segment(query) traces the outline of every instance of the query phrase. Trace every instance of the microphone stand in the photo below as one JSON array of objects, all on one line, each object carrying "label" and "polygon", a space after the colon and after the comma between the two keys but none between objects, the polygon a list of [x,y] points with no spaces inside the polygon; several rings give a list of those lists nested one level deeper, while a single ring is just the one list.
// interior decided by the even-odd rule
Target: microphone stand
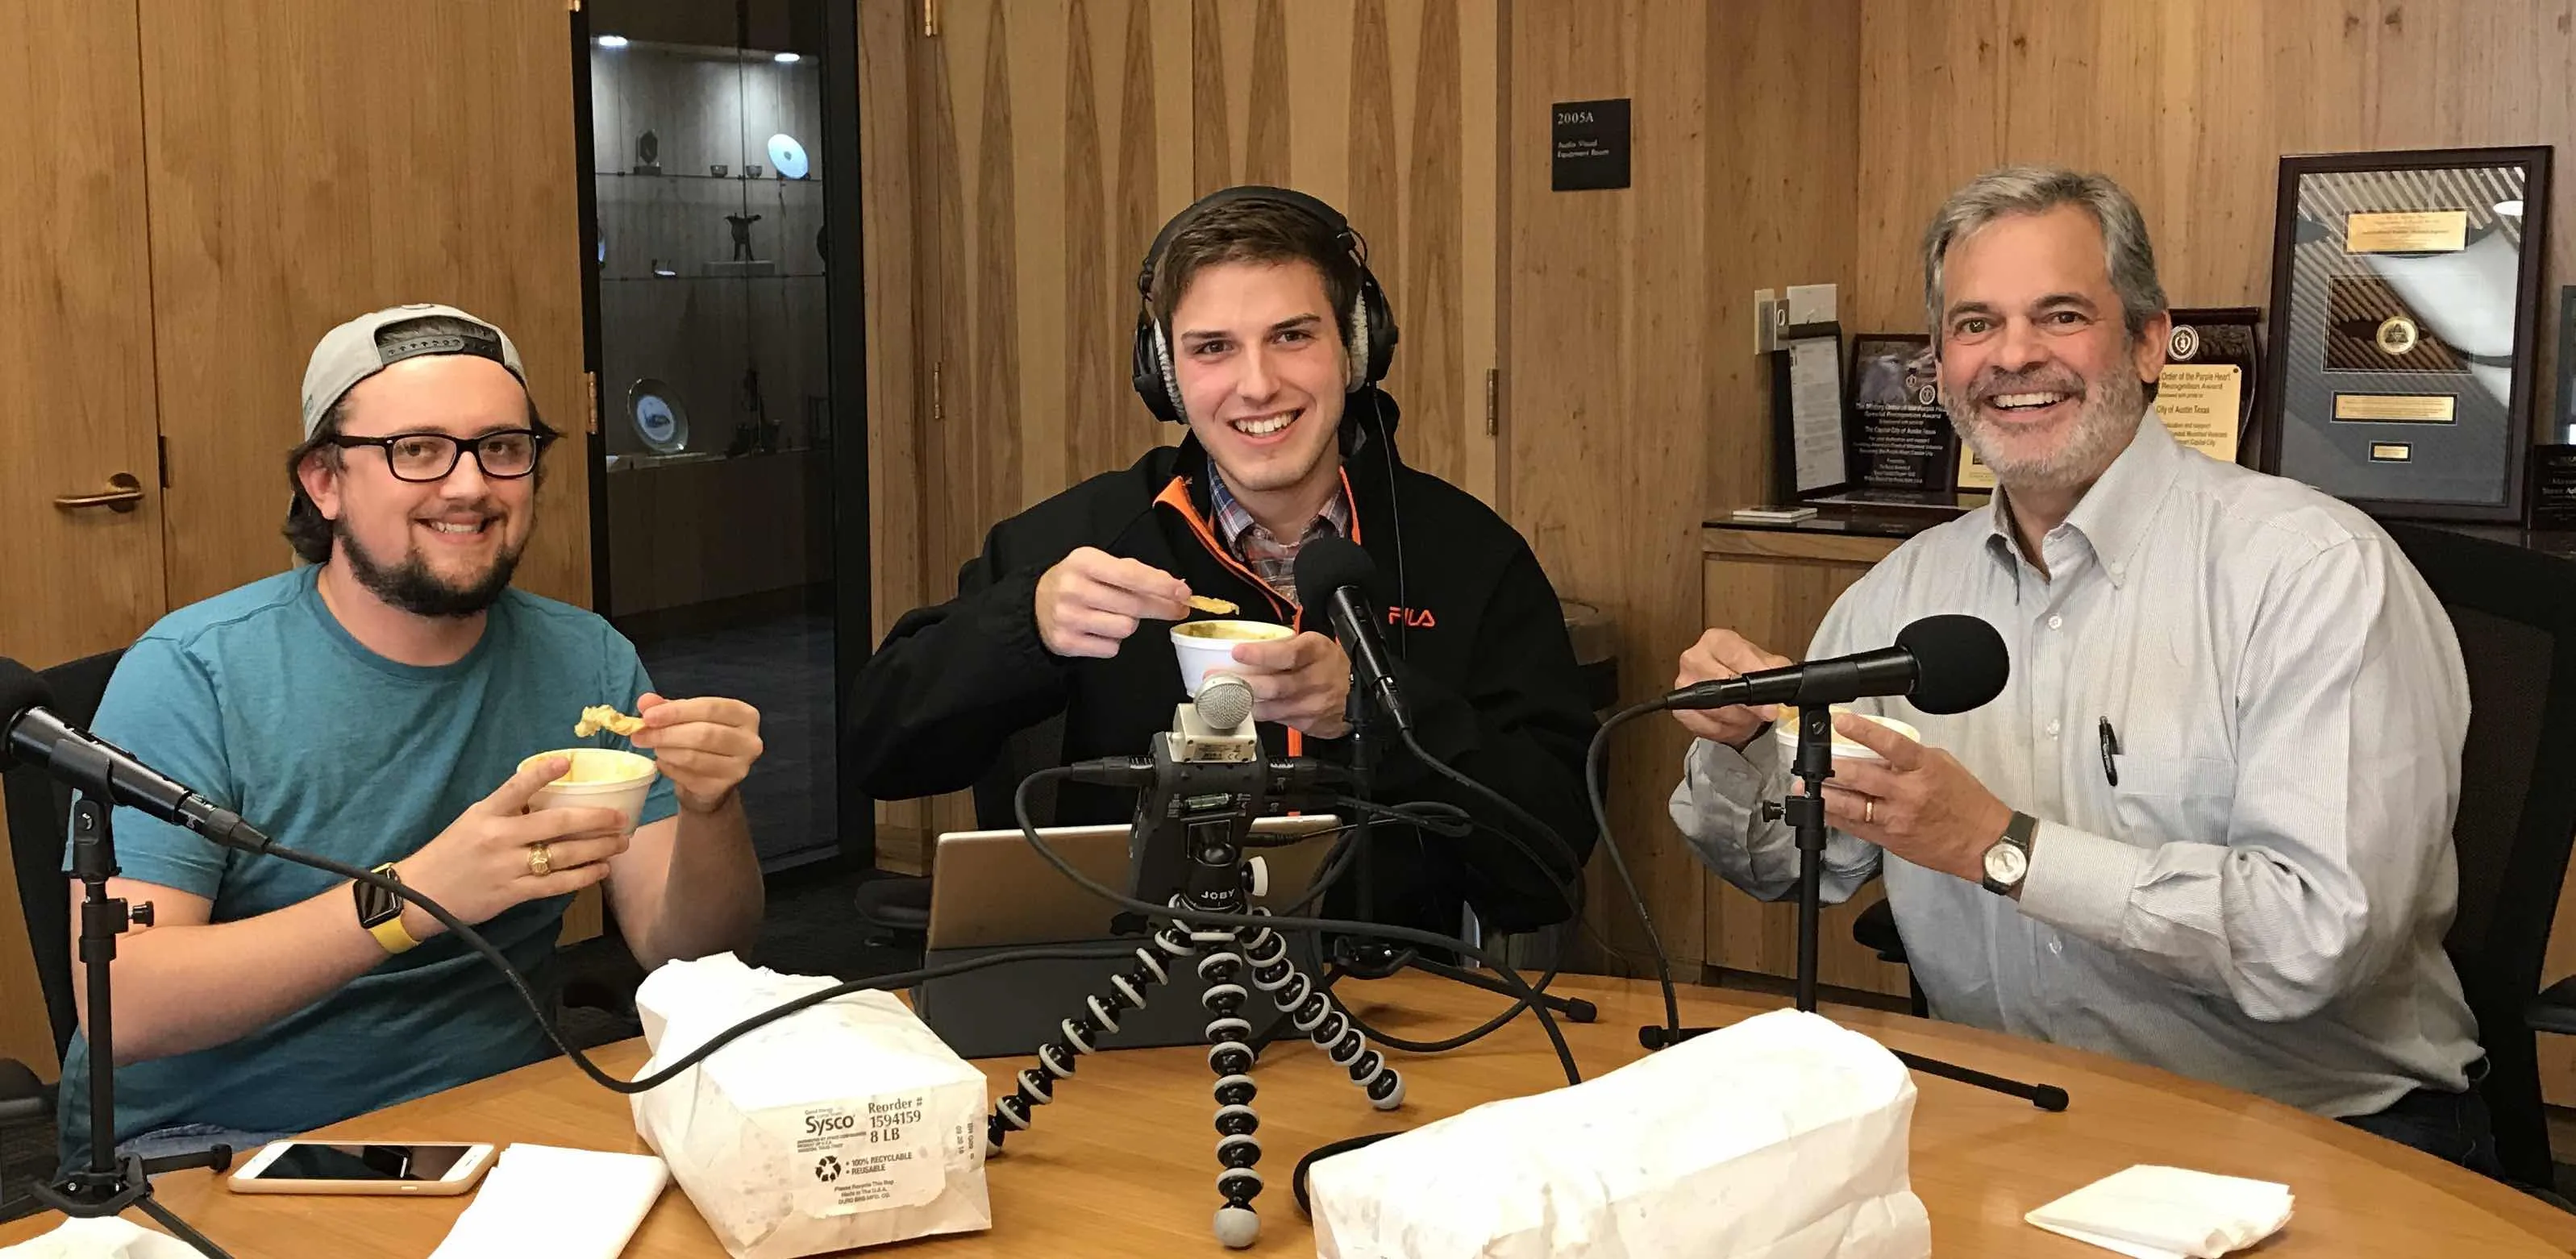
[{"label": "microphone stand", "polygon": [[[111,974],[117,939],[132,924],[153,925],[152,905],[108,897],[106,881],[121,873],[115,859],[109,808],[83,793],[72,808],[72,865],[84,887],[78,950],[86,984],[90,1066],[90,1147],[88,1167],[52,1184],[33,1184],[32,1195],[43,1205],[74,1219],[108,1218],[135,1207],[205,1256],[228,1259],[225,1252],[153,1198],[150,1177],[170,1171],[204,1167],[220,1173],[231,1166],[233,1149],[220,1143],[201,1153],[150,1159],[115,1154],[115,1068]],[[55,774],[61,776],[61,759],[69,754],[68,745],[55,751]]]},{"label": "microphone stand", "polygon": [[[1762,806],[1765,820],[1787,820],[1795,833],[1799,858],[1797,969],[1793,993],[1797,1011],[1816,1012],[1822,869],[1827,830],[1823,793],[1824,783],[1832,777],[1832,711],[1830,705],[1810,704],[1799,707],[1800,727],[1793,772],[1805,785],[1805,792]],[[2063,1087],[2041,1083],[2026,1083],[1900,1050],[1889,1050],[1909,1069],[2026,1100],[2044,1111],[2063,1112],[2070,1102]],[[1667,1046],[1717,1029],[1708,1027],[1684,1027],[1653,1038]]]}]

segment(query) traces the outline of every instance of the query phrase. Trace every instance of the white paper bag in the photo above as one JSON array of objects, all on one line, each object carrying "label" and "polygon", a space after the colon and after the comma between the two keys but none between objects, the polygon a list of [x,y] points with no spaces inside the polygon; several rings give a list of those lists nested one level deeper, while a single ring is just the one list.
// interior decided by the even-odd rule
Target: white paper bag
[{"label": "white paper bag", "polygon": [[[632,1099],[637,1127],[734,1259],[787,1259],[930,1235],[990,1228],[982,1130],[986,1085],[983,1074],[955,1054],[895,997],[866,991],[835,999],[742,1037],[671,1082]],[[753,970],[729,954],[661,966],[638,989],[637,1006],[653,1056],[644,1071],[656,1071],[750,1014],[835,985],[837,980]]]},{"label": "white paper bag", "polygon": [[1490,1104],[1313,1166],[1309,1178],[1319,1259],[1653,1259],[1682,1255],[1759,1259],[1917,1259],[1930,1255],[1929,1219],[1908,1184],[1907,1144],[1915,1091],[1905,1067],[1884,1048],[1817,1015],[1778,1010],[1699,1037],[1576,1087]]}]

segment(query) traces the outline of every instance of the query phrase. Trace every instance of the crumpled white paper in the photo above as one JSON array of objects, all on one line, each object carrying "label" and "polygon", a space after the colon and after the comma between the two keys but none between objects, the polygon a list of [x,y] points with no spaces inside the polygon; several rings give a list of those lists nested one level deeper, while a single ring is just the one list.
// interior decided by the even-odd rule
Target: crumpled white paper
[{"label": "crumpled white paper", "polygon": [[[946,1046],[901,1001],[883,992],[861,992],[835,999],[744,1036],[669,1083],[632,1099],[638,1133],[656,1150],[733,1259],[787,1259],[935,1234],[986,1229],[992,1222],[984,1171],[985,1077]],[[778,975],[724,955],[658,968],[637,991],[637,1008],[653,1055],[643,1071],[659,1070],[746,1016],[837,984],[832,978]]]},{"label": "crumpled white paper", "polygon": [[670,1180],[664,1162],[657,1157],[518,1143],[504,1150],[476,1190],[473,1200],[429,1259],[617,1259]]},{"label": "crumpled white paper", "polygon": [[117,1218],[65,1220],[59,1227],[29,1241],[0,1249],[0,1259],[199,1259],[197,1252],[186,1243]]},{"label": "crumpled white paper", "polygon": [[1309,1181],[1319,1259],[1659,1259],[1686,1254],[1761,1259],[1920,1259],[1930,1254],[1929,1218],[1908,1185],[1908,1142],[1915,1089],[1905,1067],[1882,1046],[1814,1014],[1777,1010],[1693,1039],[1583,1084],[1488,1105],[1314,1165]]},{"label": "crumpled white paper", "polygon": [[2213,1259],[2262,1241],[2286,1225],[2292,1214],[2293,1196],[2286,1185],[2156,1165],[2135,1165],[2077,1190],[2026,1214],[2026,1223],[2137,1259]]}]

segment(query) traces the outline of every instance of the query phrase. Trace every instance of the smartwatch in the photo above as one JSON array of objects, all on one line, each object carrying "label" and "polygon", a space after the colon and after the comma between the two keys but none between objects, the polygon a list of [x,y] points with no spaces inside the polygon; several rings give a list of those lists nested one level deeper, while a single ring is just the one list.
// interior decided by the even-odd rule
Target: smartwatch
[{"label": "smartwatch", "polygon": [[[420,942],[407,931],[402,922],[403,901],[392,893],[362,881],[353,881],[352,888],[359,922],[389,955],[398,955],[418,946]],[[399,883],[399,876],[391,863],[376,866],[371,873]]]},{"label": "smartwatch", "polygon": [[2029,851],[2037,823],[2035,819],[2026,813],[2014,812],[2002,836],[1985,850],[1982,860],[1983,872],[1982,885],[1987,891],[2000,895],[2009,895],[2017,891],[2028,873]]}]

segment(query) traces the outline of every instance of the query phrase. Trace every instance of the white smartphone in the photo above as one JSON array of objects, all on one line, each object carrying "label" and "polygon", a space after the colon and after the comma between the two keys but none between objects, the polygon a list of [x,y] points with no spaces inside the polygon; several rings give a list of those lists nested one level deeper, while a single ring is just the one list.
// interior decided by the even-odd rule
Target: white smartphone
[{"label": "white smartphone", "polygon": [[247,1193],[343,1194],[450,1196],[468,1192],[494,1161],[495,1146],[475,1143],[339,1143],[288,1139],[270,1143],[246,1159],[226,1181],[233,1191]]}]

